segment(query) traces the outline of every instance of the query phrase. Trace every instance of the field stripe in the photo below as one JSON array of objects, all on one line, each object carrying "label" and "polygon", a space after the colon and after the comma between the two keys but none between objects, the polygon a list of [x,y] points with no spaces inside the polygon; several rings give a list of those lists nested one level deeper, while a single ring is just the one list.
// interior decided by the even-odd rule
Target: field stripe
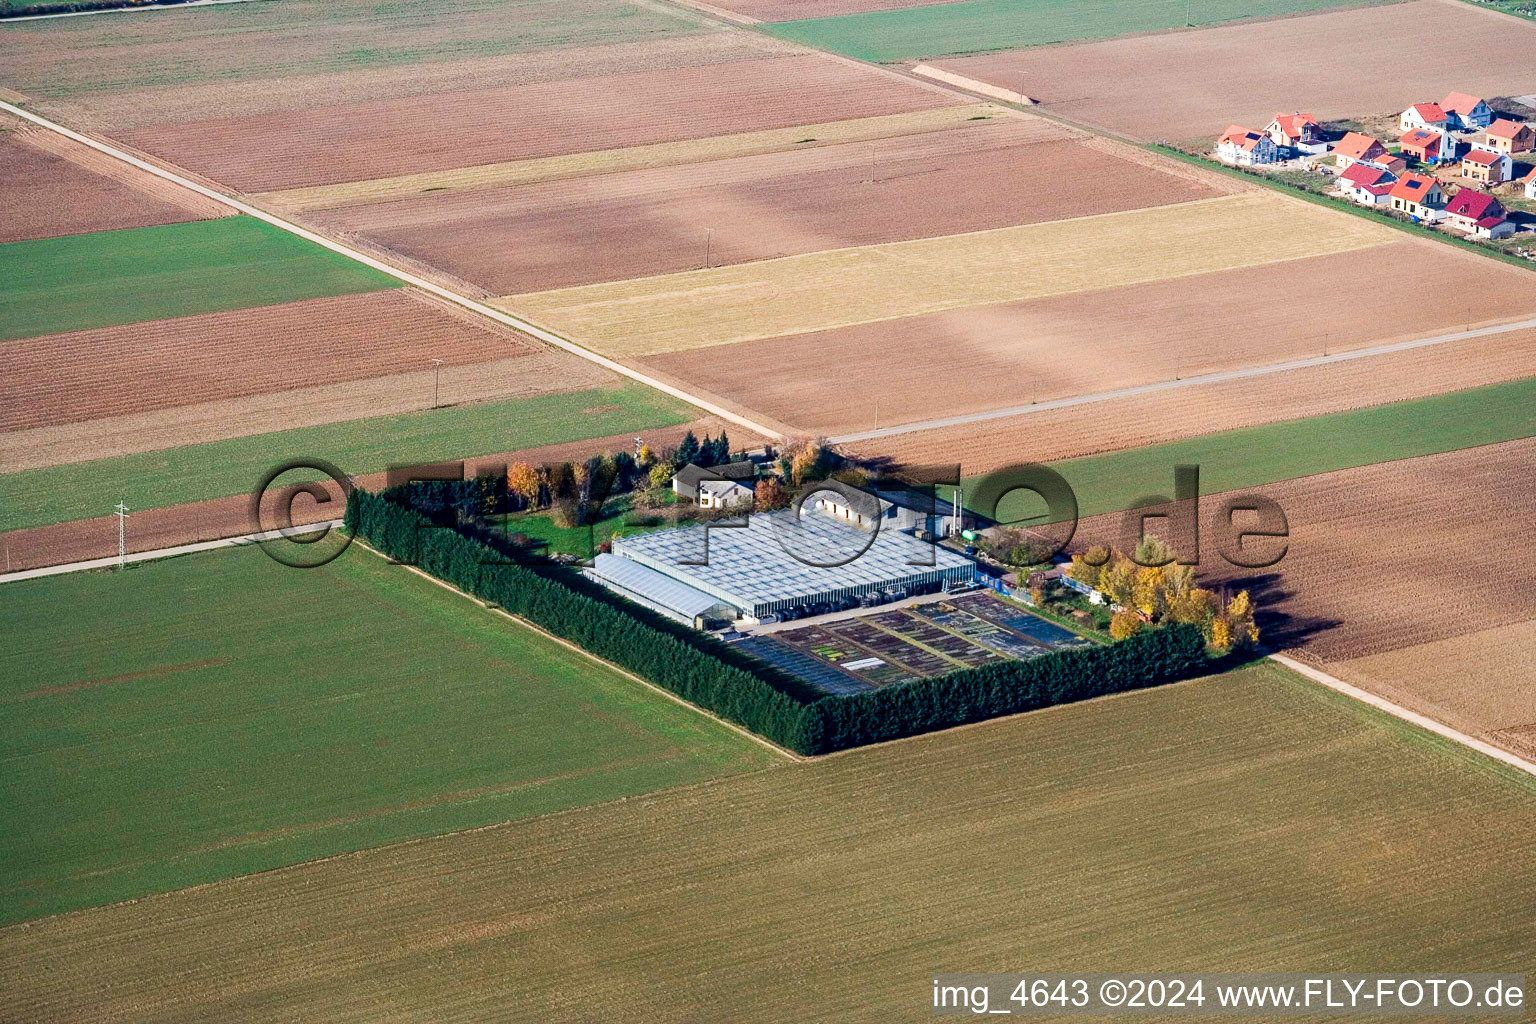
[{"label": "field stripe", "polygon": [[[492,302],[570,335],[609,355],[634,357],[805,333],[973,306],[1100,290],[1363,249],[1396,240],[1388,229],[1268,192],[1249,192],[1173,205],[955,235],[832,250],[732,266],[505,297]],[[1234,326],[1239,328],[1245,312],[1233,309]]]},{"label": "field stripe", "polygon": [[[519,185],[627,171],[714,161],[746,156],[935,132],[962,126],[975,119],[1013,113],[989,103],[974,104],[686,140],[488,164],[389,177],[259,193],[252,197],[256,202],[291,211],[330,209],[425,195]],[[1042,140],[1077,136],[1076,132],[1041,119]]]}]

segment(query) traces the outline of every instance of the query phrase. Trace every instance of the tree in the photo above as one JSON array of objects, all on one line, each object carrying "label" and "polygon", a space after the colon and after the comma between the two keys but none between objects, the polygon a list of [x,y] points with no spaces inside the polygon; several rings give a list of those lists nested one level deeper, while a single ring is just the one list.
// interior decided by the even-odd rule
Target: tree
[{"label": "tree", "polygon": [[1119,556],[1101,569],[1098,587],[1113,603],[1123,606],[1131,606],[1134,601],[1134,590],[1137,566],[1123,556]]},{"label": "tree", "polygon": [[755,508],[759,511],[768,511],[786,508],[791,502],[790,495],[778,478],[766,478],[757,482],[755,489]]},{"label": "tree", "polygon": [[1231,642],[1240,648],[1257,644],[1259,637],[1259,631],[1254,619],[1255,610],[1248,592],[1244,589],[1229,601],[1225,616],[1228,626]]},{"label": "tree", "polygon": [[1110,626],[1110,636],[1117,641],[1124,640],[1140,632],[1145,624],[1133,611],[1125,610],[1114,614]]},{"label": "tree", "polygon": [[1107,549],[1101,546],[1092,546],[1082,555],[1073,555],[1069,574],[1071,578],[1087,585],[1097,587],[1101,577],[1102,568],[1107,565],[1109,557]]},{"label": "tree", "polygon": [[1158,537],[1149,535],[1142,537],[1135,549],[1133,560],[1139,565],[1145,567],[1161,567],[1174,561],[1175,555],[1170,546]]},{"label": "tree", "polygon": [[1205,635],[1209,638],[1210,624],[1215,616],[1218,602],[1215,594],[1209,590],[1198,588],[1192,588],[1181,594],[1174,596],[1169,602],[1167,617],[1173,622],[1190,624],[1199,627]]},{"label": "tree", "polygon": [[675,473],[672,465],[667,462],[658,462],[650,468],[649,477],[649,486],[654,489],[662,489],[667,487]]},{"label": "tree", "polygon": [[1218,617],[1213,620],[1210,639],[1210,646],[1217,651],[1224,653],[1231,649],[1232,641],[1230,626],[1225,617]]},{"label": "tree", "polygon": [[532,509],[538,507],[542,484],[539,473],[533,466],[525,462],[517,462],[510,467],[508,473],[508,491],[523,508]]},{"label": "tree", "polygon": [[680,469],[687,464],[696,463],[700,457],[700,444],[694,432],[690,429],[686,433],[673,456],[672,463],[675,468]]}]

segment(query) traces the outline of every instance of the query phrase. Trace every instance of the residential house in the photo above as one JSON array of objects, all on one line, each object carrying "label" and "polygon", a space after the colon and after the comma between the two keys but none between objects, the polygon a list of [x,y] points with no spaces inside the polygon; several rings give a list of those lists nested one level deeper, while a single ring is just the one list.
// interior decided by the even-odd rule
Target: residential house
[{"label": "residential house", "polygon": [[1361,205],[1374,207],[1387,205],[1392,187],[1397,179],[1387,171],[1360,163],[1356,163],[1337,176],[1336,181],[1344,196]]},{"label": "residential house", "polygon": [[698,505],[703,508],[722,509],[751,504],[755,497],[755,489],[744,482],[733,480],[705,480],[698,482]]},{"label": "residential house", "polygon": [[1290,114],[1277,113],[1266,129],[1266,133],[1277,146],[1295,153],[1319,154],[1327,151],[1327,143],[1322,138],[1319,124],[1313,113],[1297,112]]},{"label": "residential house", "polygon": [[1446,115],[1448,127],[1467,130],[1486,128],[1493,120],[1492,110],[1485,101],[1480,98],[1459,92],[1452,92],[1439,104]]},{"label": "residential house", "polygon": [[1473,238],[1494,239],[1508,237],[1514,233],[1514,225],[1508,220],[1506,210],[1495,197],[1473,189],[1467,188],[1459,191],[1448,203],[1445,211],[1449,225]]},{"label": "residential house", "polygon": [[1454,158],[1455,142],[1440,132],[1421,128],[1411,130],[1400,138],[1400,148],[1403,155],[1412,157],[1422,163],[1435,164]]},{"label": "residential house", "polygon": [[1219,140],[1217,146],[1217,155],[1220,160],[1232,165],[1248,166],[1275,163],[1282,158],[1279,149],[1268,135],[1251,131],[1237,125],[1231,125]]},{"label": "residential house", "polygon": [[1362,163],[1388,171],[1394,174],[1401,174],[1406,167],[1406,161],[1401,157],[1392,154],[1375,138],[1354,132],[1349,132],[1335,144],[1333,151],[1337,170],[1342,171],[1355,163]]},{"label": "residential house", "polygon": [[1533,169],[1531,173],[1524,179],[1524,193],[1527,198],[1536,199],[1536,169]]},{"label": "residential house", "polygon": [[1529,152],[1536,148],[1536,132],[1530,125],[1504,118],[1500,118],[1492,123],[1485,132],[1485,139],[1481,147],[1508,155],[1518,153]]},{"label": "residential house", "polygon": [[756,466],[749,460],[705,468],[689,462],[674,475],[671,483],[672,491],[679,497],[698,502],[701,496],[700,485],[706,480],[725,481],[737,481],[749,484],[755,480]]},{"label": "residential house", "polygon": [[1435,223],[1444,218],[1445,194],[1440,184],[1434,177],[1411,173],[1402,176],[1391,188],[1389,195],[1391,210],[1428,223]]},{"label": "residential house", "polygon": [[1438,103],[1417,103],[1403,111],[1399,120],[1399,129],[1403,132],[1409,132],[1418,129],[1425,129],[1442,133],[1448,128],[1447,115]]},{"label": "residential house", "polygon": [[1513,175],[1511,158],[1506,154],[1479,149],[1473,149],[1463,158],[1461,175],[1469,180],[1492,186],[1511,180]]}]

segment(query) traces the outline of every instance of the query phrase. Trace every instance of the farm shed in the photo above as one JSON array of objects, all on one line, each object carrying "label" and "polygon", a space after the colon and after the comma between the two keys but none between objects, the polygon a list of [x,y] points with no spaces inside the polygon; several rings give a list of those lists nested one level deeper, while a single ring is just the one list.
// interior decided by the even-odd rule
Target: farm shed
[{"label": "farm shed", "polygon": [[705,468],[689,462],[674,475],[671,484],[672,490],[678,496],[697,502],[700,497],[700,484],[706,481],[751,481],[756,475],[756,466],[748,460]]}]

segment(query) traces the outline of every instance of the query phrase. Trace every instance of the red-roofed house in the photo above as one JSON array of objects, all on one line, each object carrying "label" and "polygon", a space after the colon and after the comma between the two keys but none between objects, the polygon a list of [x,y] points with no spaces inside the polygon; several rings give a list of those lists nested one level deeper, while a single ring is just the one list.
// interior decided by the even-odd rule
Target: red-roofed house
[{"label": "red-roofed house", "polygon": [[1474,129],[1487,127],[1493,119],[1492,111],[1485,101],[1480,98],[1459,92],[1452,92],[1447,95],[1440,105],[1446,115],[1449,128]]},{"label": "red-roofed house", "polygon": [[1485,148],[1505,154],[1511,154],[1531,151],[1536,145],[1536,131],[1529,125],[1500,117],[1489,126],[1485,134]]},{"label": "red-roofed house", "polygon": [[1536,199],[1536,169],[1533,169],[1531,173],[1524,179],[1524,193],[1527,198]]},{"label": "red-roofed house", "polygon": [[1356,163],[1338,175],[1336,181],[1343,194],[1348,198],[1364,206],[1384,206],[1388,204],[1391,188],[1397,179],[1387,171],[1360,163]]},{"label": "red-roofed house", "polygon": [[1280,157],[1278,148],[1268,135],[1251,131],[1237,125],[1231,125],[1219,140],[1217,146],[1217,157],[1226,163],[1245,166],[1278,162]]},{"label": "red-roofed house", "polygon": [[1407,132],[1417,129],[1426,129],[1442,132],[1448,127],[1446,114],[1439,104],[1431,103],[1419,103],[1411,106],[1402,112],[1399,121],[1400,131]]},{"label": "red-roofed house", "polygon": [[1266,129],[1266,133],[1277,146],[1301,153],[1326,153],[1326,143],[1321,137],[1319,124],[1314,115],[1305,111],[1289,114],[1277,113]]},{"label": "red-roofed house", "polygon": [[1461,175],[1469,180],[1488,185],[1496,185],[1512,179],[1512,162],[1509,155],[1475,148],[1463,157]]},{"label": "red-roofed house", "polygon": [[1444,216],[1445,194],[1439,182],[1432,177],[1418,174],[1405,174],[1393,185],[1390,194],[1390,206],[1393,211],[1430,223],[1439,222]]},{"label": "red-roofed house", "polygon": [[1506,210],[1495,197],[1472,189],[1461,189],[1447,204],[1446,215],[1450,225],[1474,238],[1496,239],[1508,237],[1514,233],[1514,225],[1508,221]]},{"label": "red-roofed house", "polygon": [[1341,172],[1354,163],[1363,163],[1399,174],[1406,168],[1406,161],[1401,157],[1390,154],[1376,138],[1350,131],[1334,145],[1333,151],[1337,170]]},{"label": "red-roofed house", "polygon": [[1400,148],[1402,153],[1424,163],[1435,164],[1452,159],[1456,144],[1442,133],[1425,129],[1415,129],[1403,135],[1400,140]]}]

